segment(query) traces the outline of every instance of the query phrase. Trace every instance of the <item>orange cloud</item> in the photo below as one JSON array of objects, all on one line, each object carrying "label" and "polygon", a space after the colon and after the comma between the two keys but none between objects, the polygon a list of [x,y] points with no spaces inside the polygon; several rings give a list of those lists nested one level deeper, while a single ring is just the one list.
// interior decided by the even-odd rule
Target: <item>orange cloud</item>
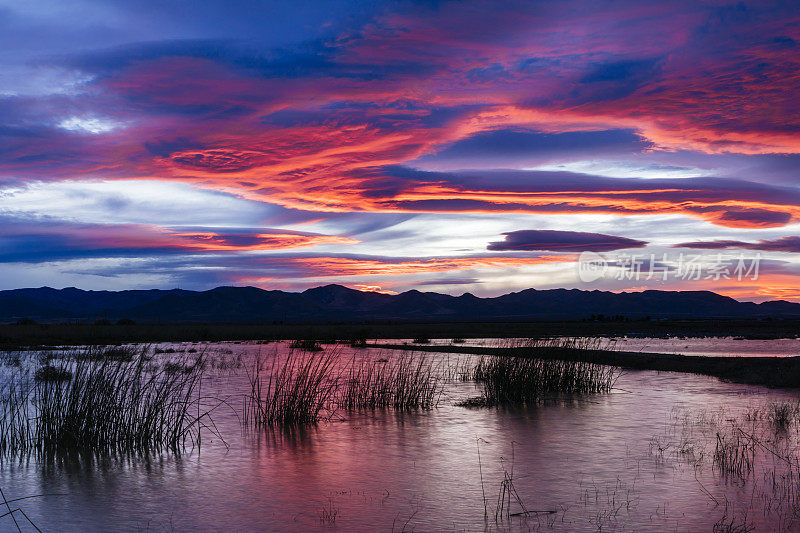
[{"label": "orange cloud", "polygon": [[372,292],[382,294],[394,295],[399,294],[395,291],[387,289],[383,289],[380,285],[372,285],[357,284],[352,287],[363,292]]},{"label": "orange cloud", "polygon": [[781,300],[800,301],[800,287],[798,283],[799,276],[791,273],[760,272],[757,280],[746,279],[740,282],[729,282],[724,285],[719,281],[715,282],[704,280],[692,282],[692,286],[685,288],[688,290],[705,289],[737,299],[761,301]]},{"label": "orange cloud", "polygon": [[179,239],[179,245],[188,249],[196,249],[204,251],[250,251],[284,249],[325,244],[357,244],[357,240],[343,237],[324,235],[285,233],[261,233],[250,235],[227,235],[207,232],[199,233],[176,233],[170,234]]},{"label": "orange cloud", "polygon": [[[320,62],[308,67],[298,57],[201,49],[193,53],[132,54],[126,61],[108,62],[90,86],[91,101],[75,102],[100,115],[110,115],[125,127],[94,136],[42,129],[16,136],[5,151],[0,170],[7,177],[69,179],[78,176],[184,180],[292,208],[322,211],[445,211],[446,202],[474,202],[474,207],[459,207],[456,211],[591,212],[624,214],[679,213],[734,227],[777,227],[797,218],[798,202],[718,197],[711,199],[702,191],[660,189],[607,191],[518,191],[500,181],[493,190],[463,186],[441,178],[400,180],[381,172],[382,168],[405,164],[474,134],[511,126],[529,126],[546,132],[628,129],[650,141],[649,149],[748,154],[800,153],[796,124],[800,62],[794,43],[800,38],[796,13],[778,10],[726,28],[710,24],[706,5],[623,5],[576,8],[568,3],[531,10],[456,3],[417,15],[388,11],[384,19],[332,39],[318,53]],[[31,107],[30,114],[50,103],[15,101],[8,108]],[[14,114],[5,123],[31,124],[32,116]]]},{"label": "orange cloud", "polygon": [[770,227],[784,226],[794,219],[800,219],[800,205],[787,202],[734,199],[726,199],[724,189],[717,192],[698,189],[638,189],[603,191],[585,191],[571,190],[540,192],[518,192],[466,190],[440,185],[429,185],[412,188],[399,194],[389,203],[397,210],[417,211],[424,208],[413,209],[416,203],[439,202],[443,211],[447,211],[447,202],[473,201],[472,207],[466,206],[451,210],[474,212],[494,212],[501,210],[506,212],[567,213],[589,212],[615,214],[670,214],[679,213],[704,219],[718,225],[743,228]]},{"label": "orange cloud", "polygon": [[[281,264],[302,269],[303,276],[327,277],[352,276],[404,275],[487,268],[512,268],[558,262],[577,261],[577,255],[543,255],[532,257],[495,256],[432,258],[412,260],[408,259],[395,260],[385,259],[338,257],[298,257],[280,258]],[[256,282],[261,278],[247,278],[239,281],[246,282]]]}]

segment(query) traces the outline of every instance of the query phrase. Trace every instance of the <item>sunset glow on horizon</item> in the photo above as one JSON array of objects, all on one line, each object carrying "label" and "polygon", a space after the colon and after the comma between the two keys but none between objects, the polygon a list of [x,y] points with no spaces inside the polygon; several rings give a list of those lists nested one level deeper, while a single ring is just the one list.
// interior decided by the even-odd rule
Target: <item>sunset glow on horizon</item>
[{"label": "sunset glow on horizon", "polygon": [[[0,6],[0,41],[4,50],[0,74],[0,289],[41,286],[112,290],[150,288],[208,289],[221,285],[252,285],[268,289],[299,290],[330,283],[391,294],[412,289],[490,297],[527,288],[711,290],[743,300],[800,299],[800,12],[794,2],[396,2],[368,4],[352,1],[302,3],[197,2],[190,10],[158,2],[76,2],[69,6],[37,0]],[[679,267],[684,255],[760,258],[758,277],[626,276],[615,255],[622,253]],[[611,275],[588,284],[578,276],[578,255],[588,251],[607,255]]]}]

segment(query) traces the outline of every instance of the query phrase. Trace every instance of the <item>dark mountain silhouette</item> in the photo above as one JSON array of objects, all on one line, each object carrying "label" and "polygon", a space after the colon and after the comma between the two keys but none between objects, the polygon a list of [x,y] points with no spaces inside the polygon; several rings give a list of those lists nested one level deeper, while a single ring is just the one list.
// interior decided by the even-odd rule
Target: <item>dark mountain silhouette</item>
[{"label": "dark mountain silhouette", "polygon": [[363,292],[336,285],[328,285],[296,293],[247,287],[219,287],[208,291],[170,290],[90,291],[71,288],[58,290],[46,287],[0,291],[0,322],[12,322],[27,318],[43,322],[128,318],[146,322],[329,322],[390,321],[485,321],[508,320],[563,320],[588,318],[593,315],[664,318],[733,318],[800,317],[800,304],[783,301],[772,301],[759,304],[739,301],[708,291],[652,291],[624,293],[559,289],[543,290],[529,289],[492,298],[479,298],[467,293],[457,297],[443,294],[413,290],[396,295]]}]

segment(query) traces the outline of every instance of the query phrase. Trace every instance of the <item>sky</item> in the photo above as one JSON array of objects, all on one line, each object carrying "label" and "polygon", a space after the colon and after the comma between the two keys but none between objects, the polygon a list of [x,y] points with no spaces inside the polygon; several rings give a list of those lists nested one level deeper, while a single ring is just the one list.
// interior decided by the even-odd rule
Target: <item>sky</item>
[{"label": "sky", "polygon": [[[333,282],[364,290],[399,292],[412,289],[488,297],[529,288],[711,290],[743,300],[800,300],[800,2],[495,1],[365,2],[338,0],[293,2],[185,1],[0,0],[0,207],[0,289],[43,286],[109,290],[176,287],[203,290],[226,284],[296,291]],[[584,275],[587,262],[597,265],[596,275]]]}]

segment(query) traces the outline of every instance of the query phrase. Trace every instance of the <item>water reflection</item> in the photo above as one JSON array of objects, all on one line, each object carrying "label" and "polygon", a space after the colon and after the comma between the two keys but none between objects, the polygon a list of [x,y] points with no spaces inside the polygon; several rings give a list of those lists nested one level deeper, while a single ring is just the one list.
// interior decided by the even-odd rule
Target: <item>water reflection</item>
[{"label": "water reflection", "polygon": [[[660,453],[654,443],[672,447],[682,440],[675,414],[723,411],[736,414],[769,400],[797,398],[792,393],[724,383],[712,378],[673,373],[627,372],[618,380],[616,393],[579,398],[552,398],[535,408],[478,409],[455,406],[458,401],[476,394],[473,383],[449,381],[440,407],[430,411],[399,412],[389,409],[345,414],[331,422],[287,431],[242,429],[238,415],[227,408],[215,411],[215,421],[228,446],[206,433],[201,447],[179,456],[48,458],[5,460],[0,471],[0,481],[7,495],[46,495],[19,503],[42,530],[211,530],[256,531],[262,530],[421,531],[526,531],[534,529],[569,531],[624,530],[710,530],[724,515],[720,502],[730,502],[730,509],[751,505],[751,482],[723,480],[706,461],[700,466],[669,448]],[[244,371],[248,360],[264,348],[254,344],[207,345],[208,354],[223,358],[243,357],[244,365],[217,365],[203,382],[203,392],[235,401],[248,387]],[[493,511],[504,474],[510,467],[513,452],[513,484],[527,510],[556,512],[518,516],[496,522]],[[773,514],[751,516],[753,524],[767,530],[775,526]],[[357,356],[379,358],[393,355],[363,348]],[[490,506],[488,520],[484,515],[484,493]],[[279,357],[286,345],[269,347]],[[449,361],[458,365],[459,357],[451,354]]]}]

